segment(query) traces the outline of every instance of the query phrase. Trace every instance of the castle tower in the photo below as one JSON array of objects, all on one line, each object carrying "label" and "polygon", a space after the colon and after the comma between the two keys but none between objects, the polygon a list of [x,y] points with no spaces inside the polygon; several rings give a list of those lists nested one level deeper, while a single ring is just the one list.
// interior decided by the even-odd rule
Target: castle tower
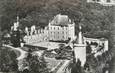
[{"label": "castle tower", "polygon": [[74,50],[76,61],[77,62],[78,58],[81,62],[81,66],[85,66],[84,65],[86,61],[86,46],[83,42],[83,38],[81,30],[82,29],[80,25],[79,27],[80,31],[78,35],[78,43],[75,43],[74,46]]},{"label": "castle tower", "polygon": [[13,23],[15,24],[11,27],[12,36],[11,37],[12,43],[14,47],[20,47],[20,41],[21,37],[20,32],[18,28],[19,28],[19,17],[17,15],[17,21]]},{"label": "castle tower", "polygon": [[82,28],[83,27],[79,26],[79,31],[80,29],[78,36],[78,44],[83,44],[83,38],[81,30]]},{"label": "castle tower", "polygon": [[19,27],[19,16],[17,16],[17,21],[16,24],[17,22],[17,27]]},{"label": "castle tower", "polygon": [[15,21],[12,27],[11,26],[11,31],[17,31],[19,26],[19,16],[17,16],[16,23]]}]

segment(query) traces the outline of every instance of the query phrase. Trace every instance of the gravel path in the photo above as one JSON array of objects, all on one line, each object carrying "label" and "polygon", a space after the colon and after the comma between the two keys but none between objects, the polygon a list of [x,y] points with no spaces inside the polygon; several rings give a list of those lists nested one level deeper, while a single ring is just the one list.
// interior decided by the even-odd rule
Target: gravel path
[{"label": "gravel path", "polygon": [[66,60],[65,62],[59,69],[56,73],[64,73],[65,71],[65,69],[68,65],[70,61],[71,60]]},{"label": "gravel path", "polygon": [[15,48],[9,45],[5,45],[3,46],[8,47],[12,49],[13,50],[15,50],[20,52],[20,56],[16,58],[18,59],[16,60],[20,60],[26,57],[28,52],[25,51],[19,48]]}]

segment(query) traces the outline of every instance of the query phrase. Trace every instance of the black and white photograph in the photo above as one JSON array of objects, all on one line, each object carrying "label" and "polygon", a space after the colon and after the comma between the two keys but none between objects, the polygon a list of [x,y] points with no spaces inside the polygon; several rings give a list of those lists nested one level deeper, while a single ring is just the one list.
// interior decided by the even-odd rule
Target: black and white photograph
[{"label": "black and white photograph", "polygon": [[0,0],[0,73],[115,73],[115,0]]}]

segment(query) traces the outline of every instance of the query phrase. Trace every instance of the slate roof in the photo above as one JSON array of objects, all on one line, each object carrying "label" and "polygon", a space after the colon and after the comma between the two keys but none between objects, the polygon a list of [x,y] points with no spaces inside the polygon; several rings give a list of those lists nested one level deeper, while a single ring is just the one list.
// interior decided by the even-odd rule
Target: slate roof
[{"label": "slate roof", "polygon": [[58,25],[64,26],[68,25],[70,22],[71,24],[71,22],[68,16],[67,15],[63,15],[59,14],[58,15],[57,14],[51,22],[51,25],[53,25],[60,26]]}]

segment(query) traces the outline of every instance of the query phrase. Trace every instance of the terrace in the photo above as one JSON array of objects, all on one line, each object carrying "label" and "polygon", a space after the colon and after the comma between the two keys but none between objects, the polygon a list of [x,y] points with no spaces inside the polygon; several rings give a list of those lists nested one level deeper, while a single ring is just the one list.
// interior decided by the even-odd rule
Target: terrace
[{"label": "terrace", "polygon": [[25,45],[34,46],[40,48],[40,47],[45,48],[48,50],[55,49],[61,47],[58,45],[62,44],[66,44],[64,43],[52,42],[48,42],[42,41],[44,42],[34,43],[27,44]]}]

